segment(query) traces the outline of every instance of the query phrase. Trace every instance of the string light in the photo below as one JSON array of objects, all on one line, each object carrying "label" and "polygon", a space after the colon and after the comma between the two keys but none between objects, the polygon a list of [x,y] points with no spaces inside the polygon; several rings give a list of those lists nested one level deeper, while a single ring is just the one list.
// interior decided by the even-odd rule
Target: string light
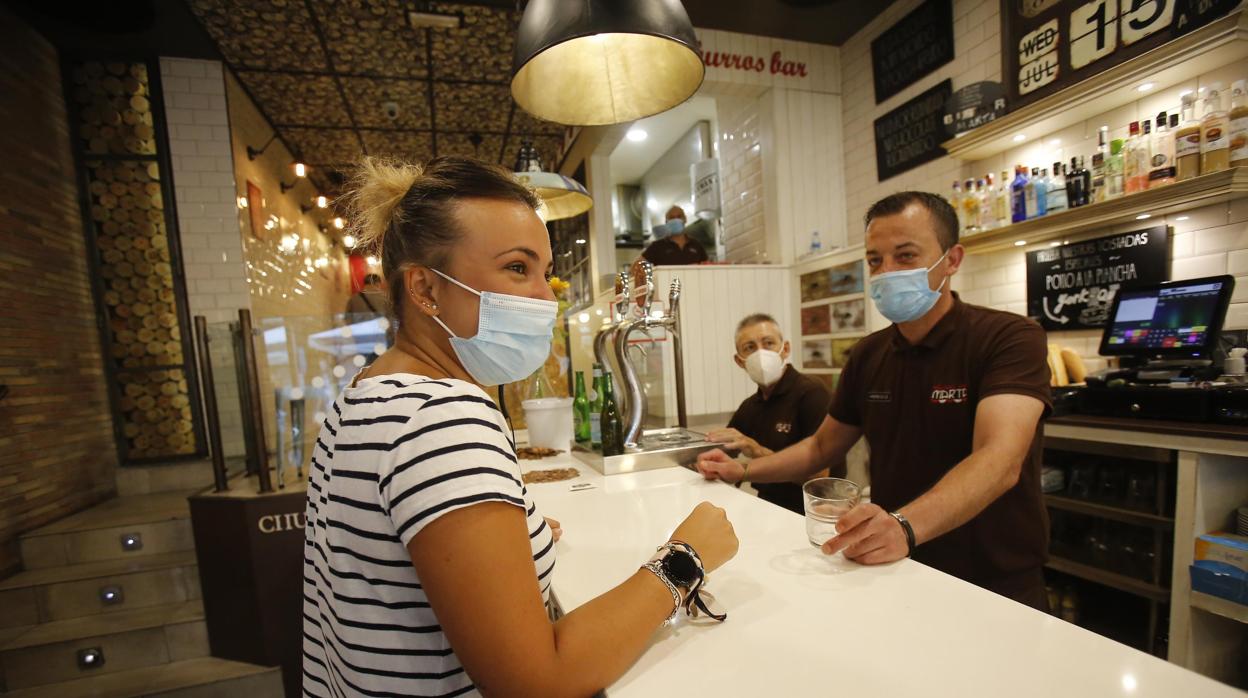
[{"label": "string light", "polygon": [[301,178],[306,176],[306,165],[301,162],[295,162],[294,165],[294,171],[296,176]]},{"label": "string light", "polygon": [[327,208],[328,204],[328,199],[324,195],[320,195],[316,197],[316,206],[322,209]]}]

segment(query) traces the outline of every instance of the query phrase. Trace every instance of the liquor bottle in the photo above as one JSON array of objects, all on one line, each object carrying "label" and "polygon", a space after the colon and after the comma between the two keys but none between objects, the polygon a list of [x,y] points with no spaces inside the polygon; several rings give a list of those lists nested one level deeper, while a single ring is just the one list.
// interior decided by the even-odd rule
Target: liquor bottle
[{"label": "liquor bottle", "polygon": [[1120,139],[1113,139],[1110,144],[1110,153],[1105,164],[1106,174],[1105,199],[1108,200],[1117,198],[1123,195],[1125,190],[1124,159],[1123,150],[1124,142]]},{"label": "liquor bottle", "polygon": [[1106,194],[1104,190],[1107,160],[1109,159],[1109,147],[1106,143],[1106,129],[1102,129],[1097,132],[1097,140],[1096,153],[1092,157],[1092,194],[1091,201],[1095,204],[1106,200]]},{"label": "liquor bottle", "polygon": [[1232,87],[1231,109],[1229,114],[1230,144],[1230,163],[1231,167],[1248,166],[1248,80],[1237,80]]},{"label": "liquor bottle", "polygon": [[585,444],[591,442],[591,430],[589,402],[586,393],[583,371],[577,371],[575,378],[575,392],[573,402],[574,430],[574,437],[577,442]]},{"label": "liquor bottle", "polygon": [[1007,171],[1002,170],[996,189],[993,193],[993,216],[995,220],[995,228],[1011,224],[1011,194],[1010,190],[1011,182]]},{"label": "liquor bottle", "polygon": [[979,214],[981,230],[987,230],[997,227],[997,218],[994,211],[995,199],[995,187],[992,173],[987,173],[984,180],[980,180],[977,184],[977,189],[979,201]]},{"label": "liquor bottle", "polygon": [[615,401],[613,393],[611,374],[607,373],[603,377],[603,402],[600,417],[602,436],[602,453],[604,457],[620,455],[624,452],[624,442],[622,420]]},{"label": "liquor bottle", "polygon": [[1024,199],[1025,215],[1028,220],[1035,218],[1042,215],[1041,205],[1040,202],[1043,201],[1042,190],[1038,191],[1039,183],[1039,168],[1032,168],[1030,177],[1024,185]]},{"label": "liquor bottle", "polygon": [[1026,186],[1028,181],[1026,175],[1026,168],[1022,165],[1017,165],[1015,171],[1015,177],[1011,187],[1011,221],[1015,223],[1021,222],[1027,219],[1026,196]]},{"label": "liquor bottle", "polygon": [[1138,121],[1132,121],[1129,127],[1129,134],[1124,146],[1124,169],[1125,193],[1130,194],[1140,191],[1144,181],[1141,177],[1141,169],[1146,177],[1147,169],[1146,165],[1147,157],[1140,157],[1139,136],[1140,126]]},{"label": "liquor bottle", "polygon": [[954,179],[950,200],[950,204],[954,210],[957,217],[958,223],[959,233],[966,231],[966,224],[962,201],[963,195],[960,182]]},{"label": "liquor bottle", "polygon": [[1068,199],[1066,183],[1067,179],[1063,171],[1063,164],[1056,161],[1053,165],[1053,174],[1049,183],[1046,208],[1049,213],[1053,213],[1066,210],[1068,206]]},{"label": "liquor bottle", "polygon": [[1222,107],[1221,93],[1223,88],[1221,83],[1215,82],[1208,88],[1204,103],[1204,113],[1201,120],[1201,174],[1208,174],[1228,169],[1230,165],[1230,146],[1228,113]]},{"label": "liquor bottle", "polygon": [[963,218],[965,226],[964,231],[969,235],[980,231],[978,193],[974,187],[974,179],[965,180],[962,202]]},{"label": "liquor bottle", "polygon": [[1088,168],[1085,159],[1079,156],[1077,174],[1082,180],[1081,205],[1086,205],[1092,202],[1092,173]]},{"label": "liquor bottle", "polygon": [[1153,137],[1148,188],[1158,187],[1173,183],[1175,179],[1174,154],[1174,142],[1173,135],[1169,128],[1169,118],[1166,112],[1162,111],[1158,115]]},{"label": "liquor bottle", "polygon": [[1078,161],[1076,157],[1072,157],[1070,162],[1069,169],[1066,174],[1065,182],[1068,207],[1072,209],[1082,206],[1084,201],[1083,180],[1079,173]]},{"label": "liquor bottle", "polygon": [[594,362],[591,392],[588,396],[590,421],[590,438],[591,448],[596,451],[602,448],[601,412],[603,403],[603,366]]},{"label": "liquor bottle", "polygon": [[1200,175],[1201,131],[1201,126],[1195,115],[1195,96],[1190,93],[1181,96],[1181,112],[1182,116],[1179,128],[1175,133],[1176,181],[1183,181]]}]

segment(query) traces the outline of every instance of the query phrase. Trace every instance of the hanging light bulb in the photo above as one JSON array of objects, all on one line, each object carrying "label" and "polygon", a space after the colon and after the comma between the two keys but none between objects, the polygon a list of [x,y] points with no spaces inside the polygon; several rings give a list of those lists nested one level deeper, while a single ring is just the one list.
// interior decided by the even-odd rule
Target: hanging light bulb
[{"label": "hanging light bulb", "polygon": [[306,176],[306,165],[301,162],[294,162],[294,170],[296,177],[302,178]]},{"label": "hanging light bulb", "polygon": [[348,249],[354,248],[356,244],[356,238],[350,234],[345,234],[342,239],[343,245]]},{"label": "hanging light bulb", "polygon": [[690,98],[699,88],[706,73],[690,19],[679,0],[651,0],[646,3],[622,3],[614,0],[531,0],[524,12],[516,35],[511,88],[513,98],[524,109],[539,118],[567,125],[605,125],[632,121],[668,110]]},{"label": "hanging light bulb", "polygon": [[334,227],[340,230],[345,229],[345,222],[343,218],[339,217],[335,217],[333,221]]},{"label": "hanging light bulb", "polygon": [[322,209],[327,208],[328,204],[327,196],[322,195],[318,195],[316,198],[316,207]]}]

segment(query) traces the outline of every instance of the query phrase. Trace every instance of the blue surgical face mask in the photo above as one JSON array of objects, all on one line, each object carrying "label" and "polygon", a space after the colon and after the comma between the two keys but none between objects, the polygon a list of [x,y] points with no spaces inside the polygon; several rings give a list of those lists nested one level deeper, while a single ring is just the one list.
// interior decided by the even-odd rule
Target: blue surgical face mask
[{"label": "blue surgical face mask", "polygon": [[450,336],[450,345],[461,363],[474,380],[483,385],[499,385],[520,380],[530,375],[544,364],[550,352],[552,332],[557,314],[558,302],[491,292],[479,292],[435,269],[433,271],[447,280],[480,297],[477,335],[470,338],[459,338],[435,315],[434,319]]},{"label": "blue surgical face mask", "polygon": [[906,323],[921,318],[936,304],[947,277],[941,283],[935,291],[929,287],[928,273],[940,265],[947,255],[947,251],[932,267],[883,273],[870,279],[870,295],[880,312],[890,321],[896,323]]},{"label": "blue surgical face mask", "polygon": [[674,218],[666,222],[669,237],[682,233],[686,222],[678,218]]}]

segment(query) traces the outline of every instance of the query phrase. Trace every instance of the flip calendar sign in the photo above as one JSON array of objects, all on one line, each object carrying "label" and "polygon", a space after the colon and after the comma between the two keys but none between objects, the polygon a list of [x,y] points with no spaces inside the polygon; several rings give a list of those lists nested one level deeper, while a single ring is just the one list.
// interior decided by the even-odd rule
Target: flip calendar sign
[{"label": "flip calendar sign", "polygon": [[1005,82],[1011,108],[1021,107],[1161,45],[1191,30],[1192,26],[1207,23],[1228,13],[1237,3],[1212,0],[1000,0],[1005,28],[1002,48]]}]

